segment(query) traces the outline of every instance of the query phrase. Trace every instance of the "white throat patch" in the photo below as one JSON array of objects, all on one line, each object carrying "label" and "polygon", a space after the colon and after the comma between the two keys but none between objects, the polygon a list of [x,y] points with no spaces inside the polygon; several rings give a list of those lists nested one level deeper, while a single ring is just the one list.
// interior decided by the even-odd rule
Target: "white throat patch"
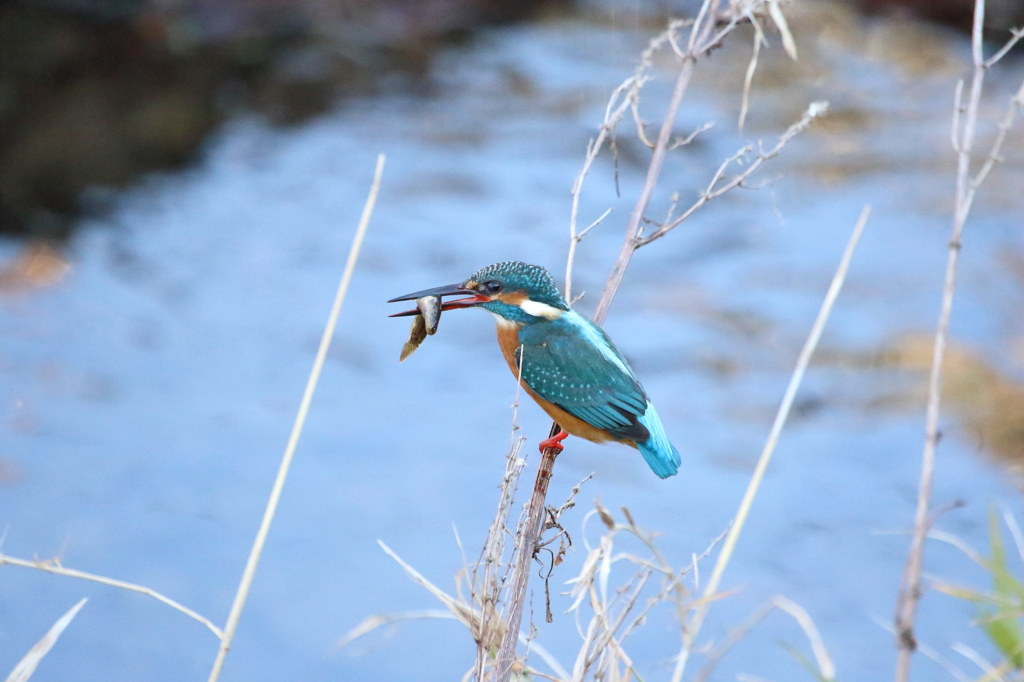
[{"label": "white throat patch", "polygon": [[518,304],[523,311],[532,316],[541,317],[551,320],[557,319],[562,315],[563,311],[553,306],[544,303],[527,299]]},{"label": "white throat patch", "polygon": [[495,317],[497,325],[499,329],[511,329],[518,330],[518,324],[488,310]]}]

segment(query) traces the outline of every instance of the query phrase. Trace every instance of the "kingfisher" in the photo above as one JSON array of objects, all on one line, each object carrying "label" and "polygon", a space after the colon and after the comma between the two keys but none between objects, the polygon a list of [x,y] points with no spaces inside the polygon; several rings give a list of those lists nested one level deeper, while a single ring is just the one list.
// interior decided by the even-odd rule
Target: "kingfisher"
[{"label": "kingfisher", "polygon": [[[540,443],[540,449],[551,448],[561,452],[561,443],[569,434],[597,443],[614,441],[636,448],[656,475],[664,479],[677,473],[680,463],[679,453],[669,440],[657,412],[624,356],[601,328],[569,307],[546,268],[521,262],[501,262],[478,270],[462,283],[433,288],[393,298],[390,302],[456,295],[468,297],[443,302],[440,311],[468,308],[483,308],[496,317],[498,343],[511,372],[520,379],[526,391],[562,429],[558,434]],[[391,316],[395,317],[419,314],[416,309]]]}]

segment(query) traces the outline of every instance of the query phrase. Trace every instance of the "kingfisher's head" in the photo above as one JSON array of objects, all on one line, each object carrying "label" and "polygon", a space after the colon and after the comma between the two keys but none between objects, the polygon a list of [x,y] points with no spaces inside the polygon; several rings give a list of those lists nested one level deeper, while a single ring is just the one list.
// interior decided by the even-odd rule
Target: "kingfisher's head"
[{"label": "kingfisher's head", "polygon": [[[388,302],[411,300],[429,296],[461,295],[470,297],[442,303],[441,311],[474,307],[484,308],[504,320],[520,324],[527,324],[545,319],[555,319],[569,309],[550,274],[542,267],[519,262],[501,262],[478,270],[463,282],[421,291],[398,297]],[[417,310],[395,315],[416,314]]]}]

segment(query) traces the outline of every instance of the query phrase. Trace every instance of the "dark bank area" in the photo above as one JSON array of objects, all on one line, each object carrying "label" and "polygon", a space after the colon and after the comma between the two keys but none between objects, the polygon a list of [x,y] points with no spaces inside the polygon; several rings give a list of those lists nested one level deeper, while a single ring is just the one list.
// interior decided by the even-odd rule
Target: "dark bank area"
[{"label": "dark bank area", "polygon": [[[0,1],[0,232],[52,240],[65,240],[79,216],[104,213],[114,191],[150,171],[179,167],[195,158],[203,141],[226,117],[252,111],[279,125],[298,122],[322,112],[343,97],[391,90],[429,89],[423,77],[437,48],[464,39],[480,27],[528,19],[546,11],[571,9],[569,0],[463,0],[441,1],[272,0],[219,2],[212,0],[37,0],[30,2]],[[969,1],[852,0],[852,4],[870,15],[903,15],[943,22],[962,28],[970,24]],[[1024,21],[1024,2],[992,0],[988,12],[990,25],[1004,28]],[[655,2],[629,9],[658,17],[683,10],[685,3]]]},{"label": "dark bank area", "polygon": [[70,0],[57,2],[0,2],[0,207],[3,232],[52,239],[66,238],[79,214],[102,212],[112,189],[124,186],[147,171],[177,167],[193,159],[205,137],[227,116],[252,111],[279,125],[297,122],[322,112],[341,96],[364,94],[389,88],[416,89],[435,48],[461,39],[478,27],[523,19],[543,8],[565,4],[550,0],[511,3],[498,1],[426,2],[403,0],[388,2],[185,2]]}]

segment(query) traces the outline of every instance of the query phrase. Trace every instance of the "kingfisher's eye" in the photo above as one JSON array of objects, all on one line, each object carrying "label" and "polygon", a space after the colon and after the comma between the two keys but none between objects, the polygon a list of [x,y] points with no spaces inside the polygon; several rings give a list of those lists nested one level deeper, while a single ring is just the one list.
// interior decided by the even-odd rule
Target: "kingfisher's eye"
[{"label": "kingfisher's eye", "polygon": [[486,293],[491,295],[499,293],[502,289],[501,283],[495,280],[491,280],[483,284],[483,288]]}]

